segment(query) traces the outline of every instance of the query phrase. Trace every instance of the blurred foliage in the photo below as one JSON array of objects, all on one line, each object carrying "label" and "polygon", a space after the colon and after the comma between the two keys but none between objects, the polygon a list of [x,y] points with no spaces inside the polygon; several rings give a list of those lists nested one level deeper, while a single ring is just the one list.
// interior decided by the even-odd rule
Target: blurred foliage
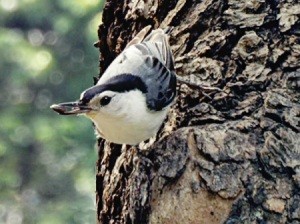
[{"label": "blurred foliage", "polygon": [[93,47],[93,42],[97,41],[97,30],[100,22],[103,3],[101,0],[54,0],[50,1],[26,0],[0,0],[0,103],[0,223],[14,224],[27,223],[51,224],[70,223],[95,223],[95,165],[97,154],[94,149],[95,139],[91,122],[87,119],[82,117],[61,117],[49,109],[50,104],[77,99],[82,91],[93,84],[92,77],[98,75],[98,61],[99,53],[97,49]]}]

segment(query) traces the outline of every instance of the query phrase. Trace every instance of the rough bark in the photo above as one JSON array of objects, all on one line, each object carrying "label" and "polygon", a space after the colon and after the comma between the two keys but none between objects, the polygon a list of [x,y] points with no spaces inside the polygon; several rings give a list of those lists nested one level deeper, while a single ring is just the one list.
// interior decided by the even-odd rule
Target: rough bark
[{"label": "rough bark", "polygon": [[[100,68],[102,73],[114,58],[120,53],[128,41],[143,27],[150,24],[156,27],[174,26],[170,40],[175,57],[177,74],[196,84],[202,88],[193,88],[179,84],[177,100],[164,126],[154,140],[143,148],[115,145],[99,140],[99,154],[97,180],[97,215],[99,223],[196,223],[300,223],[300,54],[300,5],[297,0],[270,1],[256,0],[157,0],[149,1],[137,0],[133,1],[107,0],[103,14],[103,23],[99,28]],[[220,91],[208,87],[219,87]]]}]

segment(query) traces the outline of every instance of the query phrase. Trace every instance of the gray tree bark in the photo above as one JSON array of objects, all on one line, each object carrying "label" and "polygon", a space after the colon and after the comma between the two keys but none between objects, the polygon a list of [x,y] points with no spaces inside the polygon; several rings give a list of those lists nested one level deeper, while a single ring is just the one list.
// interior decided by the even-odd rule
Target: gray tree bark
[{"label": "gray tree bark", "polygon": [[102,73],[136,33],[145,26],[151,24],[154,28],[173,26],[170,40],[175,57],[177,74],[199,86],[195,89],[185,85],[178,85],[178,97],[164,126],[156,137],[154,143],[149,143],[145,149],[115,145],[99,140],[99,154],[97,178],[97,215],[99,223],[176,223],[180,224],[221,223],[300,223],[300,48],[300,3],[296,0],[269,1],[255,0],[134,0],[107,0],[103,14],[103,24],[99,27],[100,69]]}]

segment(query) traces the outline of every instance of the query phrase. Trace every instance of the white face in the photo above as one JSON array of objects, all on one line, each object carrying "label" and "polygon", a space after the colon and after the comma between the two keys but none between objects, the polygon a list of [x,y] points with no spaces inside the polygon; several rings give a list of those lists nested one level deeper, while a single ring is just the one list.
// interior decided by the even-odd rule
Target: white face
[{"label": "white face", "polygon": [[112,116],[117,115],[121,105],[120,104],[121,94],[116,92],[109,91],[105,91],[101,93],[92,98],[88,104],[88,106],[92,108],[92,111],[91,111],[85,114],[88,116],[90,116],[92,117],[99,113],[105,116],[105,115],[109,115]]}]

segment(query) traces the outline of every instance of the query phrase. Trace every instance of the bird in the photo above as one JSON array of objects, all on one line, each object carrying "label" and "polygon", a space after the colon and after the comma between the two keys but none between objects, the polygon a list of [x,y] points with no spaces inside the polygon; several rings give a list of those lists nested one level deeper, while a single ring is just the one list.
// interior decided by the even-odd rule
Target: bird
[{"label": "bird", "polygon": [[150,33],[151,25],[145,27],[127,44],[125,48],[112,62],[108,67],[95,85],[83,91],[77,101],[51,105],[52,109],[61,115],[83,115],[92,120],[95,126],[95,131],[96,135],[112,143],[120,144],[135,145],[147,140],[156,135],[167,116],[169,111],[175,100],[177,94],[176,89],[177,80],[174,65],[174,59],[169,42],[169,35],[170,29],[153,29]]}]

